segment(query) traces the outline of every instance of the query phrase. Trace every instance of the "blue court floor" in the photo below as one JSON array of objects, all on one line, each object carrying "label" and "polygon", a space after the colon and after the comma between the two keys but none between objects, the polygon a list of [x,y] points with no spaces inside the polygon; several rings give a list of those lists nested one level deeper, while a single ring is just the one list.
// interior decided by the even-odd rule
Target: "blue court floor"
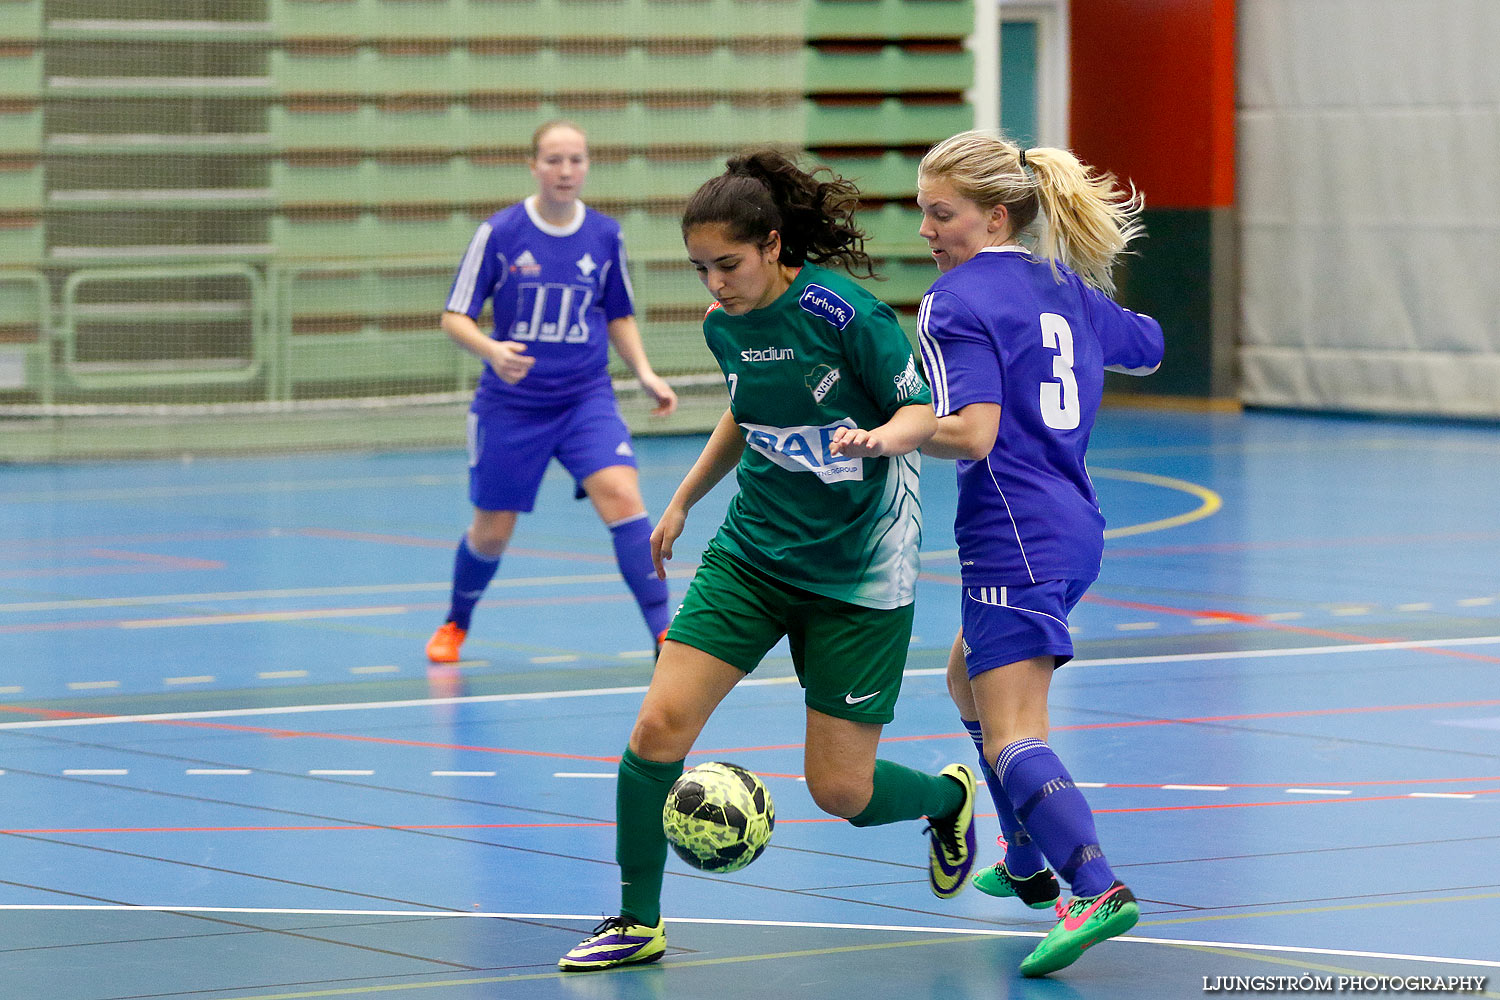
[{"label": "blue court floor", "polygon": [[[421,647],[444,615],[453,547],[468,518],[463,455],[452,451],[0,468],[0,995],[9,1000],[288,1000],[313,997],[526,998],[1163,998],[1230,992],[1250,978],[1285,991],[1396,993],[1500,995],[1500,427],[1261,414],[1210,414],[1111,409],[1096,428],[1090,466],[1111,528],[1103,575],[1072,620],[1079,654],[1054,683],[1052,742],[1090,798],[1110,862],[1143,902],[1140,925],[1047,980],[1022,980],[1015,968],[1053,918],[973,891],[941,903],[925,889],[925,839],[917,823],[858,831],[817,811],[801,782],[802,705],[783,646],[724,703],[690,760],[729,759],[762,773],[777,802],[776,835],[763,858],[734,876],[706,876],[671,858],[665,888],[670,953],[655,967],[562,976],[555,959],[618,904],[612,828],[615,767],[652,666],[650,640],[616,571],[608,534],[555,468],[536,513],[524,518],[456,669],[429,670]],[[882,755],[929,771],[974,755],[946,695],[941,669],[959,617],[951,463],[924,462],[927,532],[909,672]],[[638,440],[646,503],[657,513],[702,446],[701,437]],[[670,584],[680,594],[730,495],[727,483],[692,513]],[[983,863],[996,859],[994,809],[979,816]]]}]

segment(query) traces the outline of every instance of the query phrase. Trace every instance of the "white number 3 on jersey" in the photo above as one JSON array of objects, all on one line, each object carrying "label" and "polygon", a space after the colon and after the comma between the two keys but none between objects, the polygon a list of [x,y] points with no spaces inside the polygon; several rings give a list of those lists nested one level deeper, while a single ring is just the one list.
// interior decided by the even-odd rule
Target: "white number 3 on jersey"
[{"label": "white number 3 on jersey", "polygon": [[1074,351],[1071,328],[1063,316],[1051,312],[1039,315],[1043,345],[1059,353],[1053,361],[1053,376],[1055,381],[1047,380],[1040,383],[1040,406],[1043,419],[1047,426],[1061,430],[1074,430],[1080,425],[1080,413],[1078,388],[1073,369]]}]

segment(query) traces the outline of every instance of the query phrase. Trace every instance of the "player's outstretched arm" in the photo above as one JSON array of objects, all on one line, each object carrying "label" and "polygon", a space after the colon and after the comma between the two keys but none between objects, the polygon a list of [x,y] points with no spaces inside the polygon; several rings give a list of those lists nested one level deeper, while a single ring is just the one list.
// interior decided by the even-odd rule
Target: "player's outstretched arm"
[{"label": "player's outstretched arm", "polygon": [[652,411],[652,416],[668,416],[676,410],[678,400],[675,393],[667,383],[657,375],[648,360],[639,328],[633,316],[622,316],[610,321],[608,325],[608,335],[617,353],[636,376],[647,393],[651,395],[657,404]]},{"label": "player's outstretched arm", "polygon": [[745,445],[744,437],[730,410],[725,410],[699,457],[687,474],[659,518],[651,538],[653,564],[659,578],[666,580],[665,562],[671,559],[675,541],[683,529],[688,511],[717,485],[738,463]]},{"label": "player's outstretched arm", "polygon": [[963,407],[951,414],[938,418],[936,434],[921,448],[925,454],[938,458],[979,460],[985,458],[995,446],[1002,407],[997,403],[978,402]]},{"label": "player's outstretched arm", "polygon": [[835,454],[853,458],[903,455],[918,449],[931,437],[937,428],[937,420],[929,403],[913,403],[901,407],[886,423],[869,430],[857,428],[839,428],[830,440],[830,450]]}]

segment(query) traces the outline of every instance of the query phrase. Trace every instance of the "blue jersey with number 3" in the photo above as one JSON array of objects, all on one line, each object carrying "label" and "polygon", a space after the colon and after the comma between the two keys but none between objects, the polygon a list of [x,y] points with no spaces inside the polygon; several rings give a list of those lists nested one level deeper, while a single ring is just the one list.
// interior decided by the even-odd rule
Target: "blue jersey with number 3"
[{"label": "blue jersey with number 3", "polygon": [[608,384],[608,322],[635,312],[619,223],[579,203],[577,215],[571,224],[559,227],[543,221],[529,199],[494,214],[478,228],[460,264],[445,309],[478,319],[487,299],[492,302],[495,339],[522,342],[536,363],[519,383],[508,386],[486,364],[477,393],[550,408]]},{"label": "blue jersey with number 3", "polygon": [[1060,579],[1090,581],[1098,576],[1102,557],[1104,520],[1083,460],[1102,394],[1105,368],[1146,375],[1161,363],[1164,343],[1157,321],[1124,308],[1059,264],[1060,282],[1048,263],[1015,246],[987,248],[940,277],[921,303],[918,321],[920,343],[939,418],[978,402],[1000,404],[1001,417],[995,446],[985,460],[957,462],[959,493],[955,529],[965,586],[1004,586]]}]

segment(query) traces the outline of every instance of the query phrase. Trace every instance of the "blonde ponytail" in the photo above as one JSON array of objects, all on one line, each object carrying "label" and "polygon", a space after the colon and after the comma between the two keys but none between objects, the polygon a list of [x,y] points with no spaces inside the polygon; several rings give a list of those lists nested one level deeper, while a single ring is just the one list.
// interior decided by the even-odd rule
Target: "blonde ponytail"
[{"label": "blonde ponytail", "polygon": [[1012,235],[1033,237],[1037,254],[1055,265],[1060,260],[1087,282],[1109,293],[1115,291],[1111,270],[1130,242],[1145,232],[1139,218],[1145,199],[1133,186],[1127,193],[1112,174],[1093,171],[1067,150],[1047,147],[1023,150],[997,133],[974,130],[945,139],[926,154],[919,167],[919,177],[945,178],[959,194],[985,209],[1004,204],[1012,221]]}]

